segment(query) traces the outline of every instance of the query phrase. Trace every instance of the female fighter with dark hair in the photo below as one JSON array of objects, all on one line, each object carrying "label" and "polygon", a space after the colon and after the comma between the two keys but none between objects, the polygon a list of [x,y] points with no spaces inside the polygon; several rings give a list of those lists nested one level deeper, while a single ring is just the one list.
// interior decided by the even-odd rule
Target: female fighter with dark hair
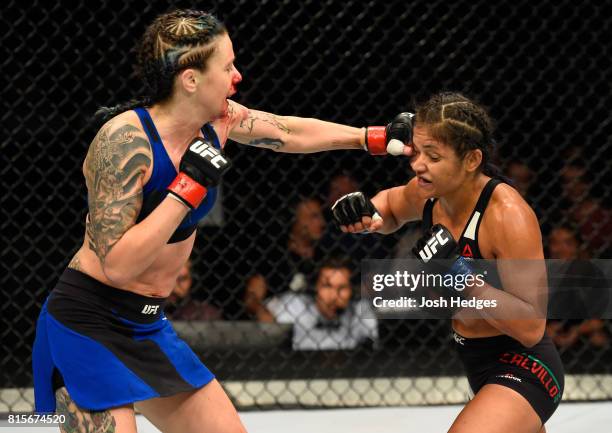
[{"label": "female fighter with dark hair", "polygon": [[[545,276],[541,235],[536,215],[516,190],[502,180],[490,160],[493,126],[486,109],[458,93],[442,93],[433,96],[416,110],[413,133],[411,166],[416,176],[405,185],[381,191],[371,201],[361,193],[353,193],[338,200],[333,208],[334,216],[343,231],[391,233],[408,221],[423,220],[424,237],[417,242],[416,256],[428,259],[457,259],[452,266],[453,273],[470,273],[470,259],[488,259],[495,260],[498,288],[488,282],[482,288],[470,287],[469,296],[498,301],[501,314],[483,313],[475,318],[475,311],[460,310],[453,316],[454,344],[465,367],[470,385],[475,395],[459,415],[450,429],[452,433],[494,432],[505,433],[536,433],[545,431],[544,424],[554,412],[562,396],[564,380],[563,368],[558,354],[549,337],[545,335],[545,309],[538,289],[544,286],[540,277]],[[423,251],[439,235],[447,244]],[[531,269],[519,268],[519,261]]]}]

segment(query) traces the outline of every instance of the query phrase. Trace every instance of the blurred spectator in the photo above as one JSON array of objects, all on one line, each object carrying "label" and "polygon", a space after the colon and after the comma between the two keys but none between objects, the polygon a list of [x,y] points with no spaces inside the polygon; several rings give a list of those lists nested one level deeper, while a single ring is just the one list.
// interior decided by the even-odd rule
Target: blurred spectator
[{"label": "blurred spectator", "polygon": [[[322,236],[325,229],[326,223],[323,216],[321,203],[317,199],[311,198],[307,198],[298,203],[296,207],[294,220],[291,229],[287,247],[289,252],[299,258],[312,260],[315,256],[316,245]],[[292,290],[297,291],[293,287]]]},{"label": "blurred spectator", "polygon": [[552,229],[548,237],[548,255],[550,259],[558,259],[568,261],[578,259],[587,259],[588,255],[587,252],[581,249],[582,245],[580,236],[576,228],[567,224],[561,224]]},{"label": "blurred spectator", "polygon": [[356,180],[351,175],[346,172],[342,172],[335,175],[330,179],[326,200],[324,204],[326,209],[329,209],[341,197],[345,195],[359,190],[359,186]]},{"label": "blurred spectator", "polygon": [[295,208],[293,220],[287,241],[287,247],[280,257],[268,256],[268,269],[262,270],[248,279],[246,286],[244,301],[246,310],[249,315],[262,319],[259,315],[264,314],[256,302],[258,300],[262,300],[265,294],[276,295],[288,290],[299,292],[303,291],[308,287],[309,281],[313,279],[316,268],[316,259],[318,255],[317,244],[323,234],[326,225],[320,202],[313,198],[307,198],[300,201]]},{"label": "blurred spectator", "polygon": [[[608,346],[609,339],[605,331],[605,322],[600,319],[608,307],[610,299],[609,285],[600,269],[587,260],[588,256],[581,248],[581,242],[579,234],[576,229],[568,225],[559,225],[552,230],[548,238],[548,255],[550,259],[558,259],[563,261],[549,264],[550,295],[549,300],[549,316],[554,319],[547,322],[547,331],[557,346],[564,349],[574,346],[582,338],[588,340],[591,345],[598,347]],[[560,318],[564,320],[554,320]]]},{"label": "blurred spectator", "polygon": [[609,251],[612,246],[612,211],[602,206],[598,199],[594,198],[591,194],[593,173],[588,172],[584,159],[577,157],[568,161],[560,172],[561,178],[562,194],[570,221],[578,227],[580,235],[584,240],[589,251],[600,257],[605,251]]},{"label": "blurred spectator", "polygon": [[172,320],[191,320],[195,321],[212,320],[221,320],[222,314],[220,309],[205,301],[196,300],[192,298],[192,289],[193,279],[191,271],[191,261],[188,260],[183,266],[177,277],[175,286],[167,302],[166,309],[166,316]]},{"label": "blurred spectator", "polygon": [[[292,345],[294,350],[330,350],[353,349],[363,344],[374,344],[378,339],[377,321],[373,318],[365,318],[368,305],[363,301],[354,301],[353,296],[353,288],[350,281],[351,271],[347,259],[330,259],[321,265],[317,277],[314,294],[289,292],[269,299],[265,304],[274,321],[281,323],[290,323],[294,325]],[[267,321],[267,316],[261,321]]]},{"label": "blurred spectator", "polygon": [[[360,264],[361,260],[370,258],[375,259],[387,258],[393,249],[396,237],[392,236],[382,236],[378,234],[366,236],[348,233],[344,233],[338,229],[332,218],[331,208],[338,199],[347,194],[360,190],[360,186],[356,179],[348,172],[343,171],[331,177],[327,189],[327,194],[325,202],[324,214],[325,218],[328,223],[327,228],[319,244],[322,250],[326,252],[334,251],[339,251],[350,256],[351,264],[354,268],[360,268]],[[352,276],[356,278],[360,275],[356,273]],[[328,257],[336,254],[327,254]]]},{"label": "blurred spectator", "polygon": [[506,174],[513,182],[516,189],[521,195],[523,198],[527,199],[531,186],[535,178],[535,174],[527,164],[518,160],[514,160],[506,165]]},{"label": "blurred spectator", "polygon": [[244,301],[245,309],[250,318],[254,319],[260,322],[271,323],[275,321],[274,316],[269,311],[265,304],[265,300],[268,293],[268,286],[265,278],[262,275],[258,274],[250,278],[247,285],[244,296]]}]

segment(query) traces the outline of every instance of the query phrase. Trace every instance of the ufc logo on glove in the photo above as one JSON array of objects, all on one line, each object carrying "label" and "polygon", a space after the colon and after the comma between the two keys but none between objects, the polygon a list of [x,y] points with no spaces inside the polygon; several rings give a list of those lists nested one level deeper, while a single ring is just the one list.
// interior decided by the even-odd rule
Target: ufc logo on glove
[{"label": "ufc logo on glove", "polygon": [[424,262],[428,262],[432,258],[433,254],[437,253],[437,247],[438,245],[442,246],[446,244],[450,239],[443,236],[444,230],[440,229],[435,235],[435,236],[428,240],[427,243],[423,249],[418,252],[420,256]]},{"label": "ufc logo on glove", "polygon": [[210,145],[206,142],[202,140],[194,140],[190,147],[190,151],[194,152],[207,159],[218,169],[227,164],[227,160],[221,155],[217,149]]}]

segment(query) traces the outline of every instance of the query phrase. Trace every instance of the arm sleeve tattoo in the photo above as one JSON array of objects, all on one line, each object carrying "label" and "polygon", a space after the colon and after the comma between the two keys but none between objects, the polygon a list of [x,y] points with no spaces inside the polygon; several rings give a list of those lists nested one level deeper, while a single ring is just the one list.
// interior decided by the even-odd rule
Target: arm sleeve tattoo
[{"label": "arm sleeve tattoo", "polygon": [[151,163],[151,154],[150,145],[137,127],[128,124],[118,125],[109,121],[98,133],[91,144],[85,162],[85,175],[88,191],[89,212],[86,225],[90,248],[94,251],[103,264],[108,253],[126,231],[134,225],[142,204],[142,178]]}]

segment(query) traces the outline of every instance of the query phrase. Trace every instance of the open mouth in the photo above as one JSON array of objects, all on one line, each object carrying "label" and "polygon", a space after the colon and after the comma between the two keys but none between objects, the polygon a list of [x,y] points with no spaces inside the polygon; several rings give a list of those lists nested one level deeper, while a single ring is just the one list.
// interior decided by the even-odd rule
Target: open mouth
[{"label": "open mouth", "polygon": [[429,186],[433,183],[431,181],[427,179],[420,176],[417,176],[419,186]]}]

